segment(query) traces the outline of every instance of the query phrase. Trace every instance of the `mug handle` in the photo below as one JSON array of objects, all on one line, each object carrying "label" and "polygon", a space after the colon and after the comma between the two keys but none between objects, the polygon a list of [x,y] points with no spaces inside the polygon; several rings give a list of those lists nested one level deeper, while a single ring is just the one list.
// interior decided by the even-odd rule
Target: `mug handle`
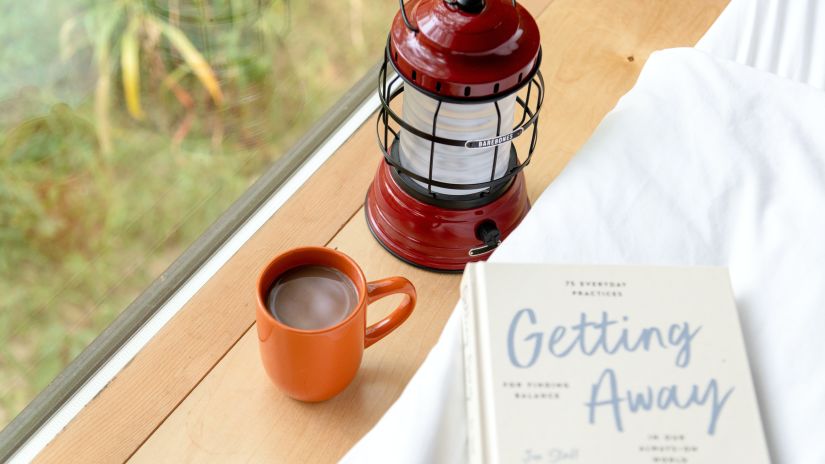
[{"label": "mug handle", "polygon": [[368,305],[384,297],[394,294],[402,293],[406,295],[401,303],[395,310],[382,320],[366,328],[365,337],[365,348],[370,346],[384,337],[398,327],[410,316],[416,303],[417,297],[416,290],[410,281],[402,277],[389,277],[372,282],[367,282],[367,303]]}]

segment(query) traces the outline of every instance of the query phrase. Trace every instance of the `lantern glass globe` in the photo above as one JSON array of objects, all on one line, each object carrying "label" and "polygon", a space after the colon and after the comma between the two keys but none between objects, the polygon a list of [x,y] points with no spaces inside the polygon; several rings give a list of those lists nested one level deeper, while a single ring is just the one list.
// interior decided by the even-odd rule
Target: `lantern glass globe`
[{"label": "lantern glass globe", "polygon": [[[435,136],[457,140],[478,140],[487,139],[510,133],[513,129],[516,94],[497,100],[501,116],[500,123],[494,102],[465,104],[442,102],[435,123]],[[463,146],[451,146],[435,143],[433,153],[432,180],[456,184],[471,184],[485,182],[501,178],[506,174],[510,155],[511,141],[499,144],[496,156],[496,146],[481,148],[467,148]],[[439,102],[410,86],[404,86],[403,120],[419,130],[431,134]],[[430,174],[431,142],[402,129],[400,136],[400,162],[402,166],[418,175],[428,178]],[[477,193],[485,189],[452,189],[433,186],[432,191],[436,193],[460,195]],[[415,180],[426,188],[428,183]],[[493,160],[496,170],[493,174]]]}]

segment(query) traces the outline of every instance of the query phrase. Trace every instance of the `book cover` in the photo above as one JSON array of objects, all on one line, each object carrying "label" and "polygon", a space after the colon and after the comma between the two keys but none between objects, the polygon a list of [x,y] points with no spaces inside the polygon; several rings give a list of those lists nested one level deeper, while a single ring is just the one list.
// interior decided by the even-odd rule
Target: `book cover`
[{"label": "book cover", "polygon": [[707,267],[563,266],[530,264],[474,263],[466,267],[462,288],[469,454],[471,462],[534,463],[645,463],[770,462],[727,269]]}]

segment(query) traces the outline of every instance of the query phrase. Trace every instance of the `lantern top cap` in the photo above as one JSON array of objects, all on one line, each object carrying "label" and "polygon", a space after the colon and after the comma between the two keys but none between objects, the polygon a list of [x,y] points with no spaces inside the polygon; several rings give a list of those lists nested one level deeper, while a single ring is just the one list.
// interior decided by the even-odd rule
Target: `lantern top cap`
[{"label": "lantern top cap", "polygon": [[528,82],[537,69],[540,46],[539,30],[535,20],[526,9],[510,0],[411,0],[396,15],[391,28],[388,44],[388,57],[394,67],[407,83],[437,98],[457,100],[482,100],[497,99],[519,89]]}]

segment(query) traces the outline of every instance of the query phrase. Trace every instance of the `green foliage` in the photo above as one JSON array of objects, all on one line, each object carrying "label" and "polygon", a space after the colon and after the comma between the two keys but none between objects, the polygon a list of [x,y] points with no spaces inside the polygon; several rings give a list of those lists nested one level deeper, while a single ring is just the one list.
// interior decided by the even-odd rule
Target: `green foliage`
[{"label": "green foliage", "polygon": [[375,2],[365,9],[361,0],[78,0],[9,2],[0,18],[0,40],[9,45],[0,49],[0,186],[0,427],[25,405],[200,234],[230,203],[356,80],[379,59],[396,3]]}]

